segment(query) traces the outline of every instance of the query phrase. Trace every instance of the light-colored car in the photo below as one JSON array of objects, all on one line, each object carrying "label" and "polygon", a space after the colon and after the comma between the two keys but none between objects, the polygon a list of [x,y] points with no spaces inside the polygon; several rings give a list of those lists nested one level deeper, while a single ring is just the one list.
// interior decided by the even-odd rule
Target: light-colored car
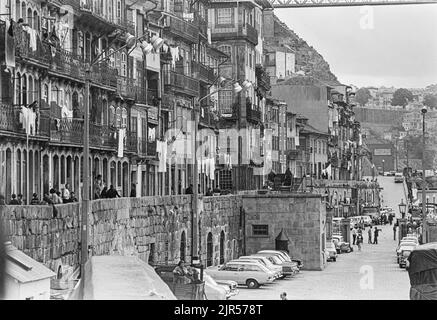
[{"label": "light-colored car", "polygon": [[211,276],[216,280],[229,280],[236,281],[240,285],[245,285],[249,288],[257,288],[262,285],[274,282],[274,273],[265,267],[258,263],[250,262],[246,262],[238,261],[234,260],[220,266],[207,268],[207,273]]},{"label": "light-colored car", "polygon": [[337,251],[334,243],[329,241],[326,243],[325,252],[327,259],[327,261],[333,261],[335,262],[337,258]]},{"label": "light-colored car", "polygon": [[399,267],[402,268],[408,268],[409,266],[408,262],[408,258],[411,253],[415,248],[416,247],[412,247],[408,248],[408,247],[404,249],[401,252],[399,259]]},{"label": "light-colored car", "polygon": [[409,236],[402,238],[401,242],[405,241],[406,242],[411,241],[409,242],[414,242],[418,244],[419,242],[418,237],[414,236]]},{"label": "light-colored car", "polygon": [[337,253],[349,253],[353,251],[353,249],[347,241],[346,243],[343,239],[343,236],[335,235],[332,236],[332,241],[336,247]]},{"label": "light-colored car", "polygon": [[205,282],[205,293],[208,300],[227,300],[230,296],[230,289],[218,284],[210,275],[205,272],[204,271],[203,278]]},{"label": "light-colored car", "polygon": [[227,288],[229,288],[230,292],[229,293],[230,297],[228,299],[231,297],[238,295],[239,291],[237,287],[239,287],[238,286],[237,282],[230,280],[215,280],[217,284],[221,285]]},{"label": "light-colored car", "polygon": [[262,250],[264,251],[260,251],[257,253],[253,255],[256,256],[263,256],[269,259],[274,265],[278,265],[282,267],[282,269],[283,275],[288,276],[293,276],[297,273],[299,272],[298,264],[299,263],[291,261],[293,262],[286,261],[284,257],[280,254],[277,252],[268,252],[271,250]]},{"label": "light-colored car", "polygon": [[404,177],[402,173],[396,173],[394,177],[394,182],[397,183],[402,183],[404,181]]},{"label": "light-colored car", "polygon": [[401,242],[397,249],[396,254],[397,252],[397,263],[399,264],[401,260],[401,257],[403,253],[403,251],[412,251],[417,245],[416,243],[412,242]]},{"label": "light-colored car", "polygon": [[265,257],[261,256],[255,256],[251,255],[253,256],[242,256],[237,260],[256,261],[262,264],[266,267],[276,273],[275,274],[276,279],[278,279],[283,278],[282,267],[278,265],[275,265],[269,260]]}]

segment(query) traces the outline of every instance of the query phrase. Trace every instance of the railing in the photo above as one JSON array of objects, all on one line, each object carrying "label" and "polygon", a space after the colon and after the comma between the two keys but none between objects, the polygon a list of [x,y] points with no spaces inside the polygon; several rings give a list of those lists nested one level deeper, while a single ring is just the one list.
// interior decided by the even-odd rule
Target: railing
[{"label": "railing", "polygon": [[154,89],[148,89],[141,87],[138,86],[135,88],[136,92],[136,100],[138,103],[145,104],[153,106],[156,102],[154,99],[159,97],[158,92],[158,90]]},{"label": "railing", "polygon": [[252,26],[248,24],[243,25],[226,26],[222,27],[216,25],[212,28],[211,33],[211,37],[213,41],[218,41],[233,38],[240,37],[244,37],[255,45],[259,44],[258,43],[258,31]]},{"label": "railing", "polygon": [[199,33],[206,38],[208,35],[208,31],[207,33],[208,27],[208,21],[203,18],[196,12],[194,14],[194,23],[198,26],[199,30]]},{"label": "railing", "polygon": [[95,83],[101,84],[103,85],[116,88],[118,83],[117,80],[118,74],[117,70],[110,67],[105,63],[95,64],[91,69],[91,74],[90,72],[91,80]]},{"label": "railing", "polygon": [[199,29],[194,25],[179,18],[168,16],[166,20],[166,25],[165,29],[167,30],[173,34],[182,38],[192,43],[197,43],[198,39]]},{"label": "railing", "polygon": [[24,129],[22,129],[22,127],[19,122],[19,110],[13,106],[11,105],[0,105],[0,130],[13,132],[16,133],[24,133]]},{"label": "railing", "polygon": [[194,96],[198,95],[199,91],[199,82],[198,80],[188,76],[171,71],[169,72],[164,73],[164,81],[165,85],[170,86],[171,86],[180,90],[187,94]]},{"label": "railing", "polygon": [[38,118],[37,131],[39,136],[48,137],[50,137],[50,118],[48,117],[40,116],[39,120]]},{"label": "railing", "polygon": [[136,81],[133,79],[122,77],[118,77],[117,80],[117,91],[122,97],[130,99],[134,99],[136,98],[137,90]]},{"label": "railing", "polygon": [[125,146],[127,152],[137,153],[138,151],[138,137],[136,132],[127,132],[126,137],[124,142],[124,146]]},{"label": "railing", "polygon": [[91,123],[90,126],[90,145],[97,148],[106,148],[117,149],[117,129],[113,127]]},{"label": "railing", "polygon": [[83,78],[84,76],[85,64],[83,60],[78,56],[71,52],[61,49],[57,49],[55,56],[51,60],[51,68],[52,70],[66,74],[76,78]]},{"label": "railing", "polygon": [[157,141],[149,142],[147,138],[138,138],[138,154],[141,156],[146,157],[156,157],[157,155],[156,149],[157,145]]},{"label": "railing", "polygon": [[[40,41],[36,40],[34,44],[35,47],[31,48],[30,34],[26,31],[19,25],[15,24],[13,28],[15,47],[16,50],[15,53],[18,57],[25,59],[31,59],[36,60],[40,63],[44,64],[48,64],[51,58],[51,54],[50,47]],[[36,33],[34,37],[37,37]]]},{"label": "railing", "polygon": [[50,141],[55,142],[71,144],[83,144],[83,119],[65,118],[63,119],[50,119]]},{"label": "railing", "polygon": [[195,77],[200,80],[205,82],[211,84],[215,81],[216,76],[213,68],[208,67],[201,63],[192,61],[192,65],[193,71]]},{"label": "railing", "polygon": [[157,155],[156,149],[157,147],[157,142],[155,141],[151,142],[147,142],[147,153],[146,151],[147,156],[152,157],[156,157]]}]

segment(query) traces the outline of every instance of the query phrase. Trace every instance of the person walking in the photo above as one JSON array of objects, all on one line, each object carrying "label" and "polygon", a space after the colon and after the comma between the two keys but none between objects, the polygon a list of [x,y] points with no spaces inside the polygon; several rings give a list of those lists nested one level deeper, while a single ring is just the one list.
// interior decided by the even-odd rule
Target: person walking
[{"label": "person walking", "polygon": [[356,242],[358,247],[358,251],[361,251],[361,247],[363,242],[363,238],[362,233],[358,233],[357,237],[357,241]]},{"label": "person walking", "polygon": [[396,235],[397,227],[395,223],[393,226],[393,231],[394,241],[396,241]]},{"label": "person walking", "polygon": [[372,244],[372,228],[370,227],[368,231],[368,244]]},{"label": "person walking", "polygon": [[393,218],[394,218],[392,213],[390,213],[388,219],[391,226],[393,222]]},{"label": "person walking", "polygon": [[352,229],[353,243],[354,246],[356,243],[357,231],[355,225]]},{"label": "person walking", "polygon": [[382,233],[382,229],[378,229],[375,225],[374,232],[374,239],[373,244],[378,244],[378,238],[380,230]]}]

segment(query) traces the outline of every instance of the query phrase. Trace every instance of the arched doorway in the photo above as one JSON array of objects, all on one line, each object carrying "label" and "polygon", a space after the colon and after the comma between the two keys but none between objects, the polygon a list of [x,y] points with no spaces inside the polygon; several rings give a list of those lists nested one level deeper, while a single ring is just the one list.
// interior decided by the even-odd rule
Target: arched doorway
[{"label": "arched doorway", "polygon": [[6,170],[5,168],[6,176],[6,193],[5,197],[8,204],[11,198],[12,188],[12,154],[11,149],[8,148],[6,151]]},{"label": "arched doorway", "polygon": [[185,261],[186,255],[186,238],[185,231],[183,231],[181,235],[180,252],[180,259]]},{"label": "arched doorway", "polygon": [[123,196],[128,198],[130,190],[129,181],[129,167],[127,162],[124,162],[123,165],[123,186],[122,184],[123,190]]},{"label": "arched doorway", "polygon": [[213,242],[212,233],[210,232],[207,237],[207,261],[206,263],[207,267],[212,266],[213,264]]},{"label": "arched doorway", "polygon": [[223,231],[221,231],[220,238],[220,258],[219,263],[222,264],[224,263],[225,257],[224,252],[225,254],[225,235]]}]

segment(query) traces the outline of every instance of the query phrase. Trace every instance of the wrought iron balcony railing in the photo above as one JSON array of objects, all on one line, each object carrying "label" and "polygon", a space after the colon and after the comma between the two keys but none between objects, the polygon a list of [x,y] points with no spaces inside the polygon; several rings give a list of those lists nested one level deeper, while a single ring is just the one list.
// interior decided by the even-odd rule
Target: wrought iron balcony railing
[{"label": "wrought iron balcony railing", "polygon": [[19,122],[19,110],[13,106],[11,105],[0,105],[0,130],[3,131],[7,131],[13,133],[24,133],[24,130]]},{"label": "wrought iron balcony railing", "polygon": [[175,36],[183,39],[184,40],[194,44],[198,42],[199,29],[198,27],[180,18],[169,16],[167,16],[165,22],[165,30],[169,32]]},{"label": "wrought iron balcony railing", "polygon": [[238,38],[242,38],[247,40],[256,45],[258,44],[258,31],[252,26],[247,23],[243,25],[224,26],[216,25],[211,29],[211,35],[212,41],[218,41]]},{"label": "wrought iron balcony railing", "polygon": [[61,49],[57,49],[55,54],[56,55],[52,56],[50,68],[51,70],[55,71],[71,76],[75,78],[84,78],[85,74],[85,64],[82,58],[78,56],[71,52]]},{"label": "wrought iron balcony railing", "polygon": [[83,119],[66,118],[62,119],[51,119],[50,124],[50,141],[55,142],[67,144],[75,144],[79,145],[83,144]]},{"label": "wrought iron balcony railing", "polygon": [[36,32],[29,28],[29,32],[25,31],[22,26],[15,24],[13,28],[14,39],[15,45],[15,53],[17,57],[24,59],[28,59],[35,60],[38,64],[49,65],[51,58],[51,50],[49,45],[37,40],[32,44],[30,40],[30,32]]},{"label": "wrought iron balcony railing", "polygon": [[246,107],[246,117],[248,121],[257,122],[261,122],[262,120],[262,116],[261,111],[257,109],[253,109],[254,105],[252,104],[247,104]]},{"label": "wrought iron balcony railing", "polygon": [[100,84],[108,87],[117,88],[118,81],[117,83],[118,74],[117,70],[110,67],[105,63],[95,64],[91,69],[90,75],[91,77],[91,81],[97,84]]},{"label": "wrought iron balcony railing", "polygon": [[193,70],[193,75],[195,78],[207,83],[210,84],[214,83],[215,79],[216,79],[216,75],[213,69],[199,62],[194,62],[193,60],[192,66]]},{"label": "wrought iron balcony railing", "polygon": [[189,95],[193,96],[197,96],[199,93],[199,82],[197,79],[178,73],[172,71],[164,72],[164,83],[167,88],[171,88],[173,90],[180,91]]},{"label": "wrought iron balcony railing", "polygon": [[117,80],[117,91],[122,97],[133,100],[136,99],[137,91],[136,81],[134,79],[123,77],[118,77]]},{"label": "wrought iron balcony railing", "polygon": [[109,149],[116,150],[118,145],[117,134],[117,128],[110,126],[91,123],[90,126],[90,145],[95,148],[104,148]]}]

